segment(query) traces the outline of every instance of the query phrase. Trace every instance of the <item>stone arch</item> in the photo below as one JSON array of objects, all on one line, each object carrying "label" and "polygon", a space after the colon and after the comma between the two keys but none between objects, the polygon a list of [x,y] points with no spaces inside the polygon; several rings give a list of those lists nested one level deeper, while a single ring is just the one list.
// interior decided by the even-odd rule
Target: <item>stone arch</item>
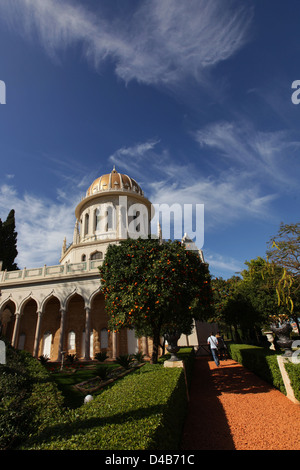
[{"label": "stone arch", "polygon": [[64,343],[64,351],[67,351],[68,343],[68,336],[71,331],[75,333],[75,353],[78,358],[82,357],[82,352],[83,348],[82,344],[83,340],[83,333],[85,330],[85,309],[86,301],[83,295],[76,291],[71,294],[67,299],[66,304],[66,311]]},{"label": "stone arch", "polygon": [[69,307],[70,301],[77,296],[81,297],[83,300],[86,307],[88,307],[89,302],[88,297],[85,295],[86,294],[76,287],[65,297],[66,298],[62,301],[61,302],[61,308],[67,311],[68,311]]},{"label": "stone arch", "polygon": [[91,332],[93,332],[94,351],[94,355],[101,351],[106,351],[110,356],[112,346],[111,342],[110,335],[108,335],[107,343],[105,343],[105,347],[102,346],[101,341],[101,331],[105,329],[106,331],[108,328],[108,316],[105,309],[105,305],[104,296],[100,288],[99,288],[91,294],[89,301],[90,301],[91,315]]},{"label": "stone arch", "polygon": [[17,306],[15,302],[10,298],[8,298],[2,303],[0,311],[0,329],[1,335],[2,335],[10,341],[12,340],[13,332],[14,327],[15,313],[17,310]]},{"label": "stone arch", "polygon": [[17,311],[17,302],[12,298],[11,293],[9,296],[0,303],[0,312],[1,312],[6,308],[8,304],[13,304],[14,308],[14,312]]},{"label": "stone arch", "polygon": [[90,260],[103,260],[103,252],[101,251],[95,250],[97,251],[92,252],[90,255]]},{"label": "stone arch", "polygon": [[[38,355],[42,355],[44,347],[45,335],[46,333],[51,334],[51,339],[50,360],[54,359],[58,354],[58,349],[60,333],[61,309],[61,301],[57,295],[56,296],[53,290],[42,302],[42,314],[40,327],[39,338]],[[50,341],[49,336],[47,341]]]},{"label": "stone arch", "polygon": [[46,297],[44,297],[41,303],[41,312],[44,312],[47,305],[50,300],[50,302],[53,301],[55,298],[59,303],[61,306],[61,300],[57,294],[56,295],[53,289]]},{"label": "stone arch", "polygon": [[89,298],[88,300],[88,304],[87,305],[90,309],[92,305],[92,303],[93,301],[98,294],[101,293],[102,290],[100,286],[99,288],[98,288],[93,292],[92,293]]},{"label": "stone arch", "polygon": [[37,320],[37,312],[40,311],[38,302],[31,293],[20,303],[20,314],[18,331],[16,332],[16,336],[14,341],[14,345],[17,346],[19,343],[19,339],[20,335],[25,335],[24,345],[24,349],[32,353],[34,346],[35,335]]},{"label": "stone arch", "polygon": [[27,304],[32,301],[34,301],[36,304],[37,311],[41,311],[40,304],[36,297],[31,293],[27,295],[27,296],[23,298],[21,302],[20,301],[19,311],[21,315],[24,313],[24,309],[26,305]]}]

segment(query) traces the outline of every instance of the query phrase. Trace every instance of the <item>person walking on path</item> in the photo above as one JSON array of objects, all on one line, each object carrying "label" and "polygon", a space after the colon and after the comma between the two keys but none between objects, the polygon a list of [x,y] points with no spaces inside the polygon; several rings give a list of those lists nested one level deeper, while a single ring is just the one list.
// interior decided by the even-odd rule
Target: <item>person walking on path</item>
[{"label": "person walking on path", "polygon": [[207,340],[208,345],[209,344],[212,356],[214,360],[218,368],[220,364],[218,356],[218,341],[216,337],[212,332],[211,334]]},{"label": "person walking on path", "polygon": [[228,359],[229,356],[228,355],[227,347],[223,337],[220,333],[221,332],[217,332],[217,334],[215,335],[218,341],[218,344],[219,360],[225,359],[224,360]]}]

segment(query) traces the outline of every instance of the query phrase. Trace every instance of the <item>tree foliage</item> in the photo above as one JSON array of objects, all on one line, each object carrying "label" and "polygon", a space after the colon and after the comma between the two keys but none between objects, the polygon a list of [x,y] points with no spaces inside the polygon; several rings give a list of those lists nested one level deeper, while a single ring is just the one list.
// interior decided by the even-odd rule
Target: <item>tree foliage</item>
[{"label": "tree foliage", "polygon": [[266,259],[259,257],[245,262],[246,268],[241,273],[242,279],[235,276],[227,280],[218,279],[212,280],[212,286],[214,298],[214,313],[213,320],[226,323],[235,327],[245,327],[255,325],[267,326],[270,322],[277,321],[283,318],[292,318],[299,328],[298,318],[300,306],[300,223],[287,225],[281,224],[278,234],[270,240]]},{"label": "tree foliage", "polygon": [[240,341],[238,329],[248,332],[257,326],[261,320],[260,315],[253,304],[251,296],[251,290],[245,281],[238,276],[234,276],[229,279],[225,280],[221,278],[212,281],[212,286],[214,298],[214,315],[213,320],[217,322],[234,328],[235,332],[236,340]]},{"label": "tree foliage", "polygon": [[281,223],[279,230],[276,236],[272,237],[268,243],[268,248],[267,255],[270,261],[274,262],[275,264],[284,268],[294,277],[300,277],[300,223],[292,224],[285,224]]},{"label": "tree foliage", "polygon": [[228,301],[232,296],[238,284],[241,280],[241,278],[237,276],[234,276],[226,280],[222,278],[217,278],[213,279],[211,283],[212,286],[214,310],[212,319],[210,320],[216,322],[220,322],[224,321],[224,310],[226,306]]},{"label": "tree foliage", "polygon": [[124,240],[118,245],[109,245],[104,263],[100,269],[101,281],[105,298],[106,310],[109,316],[109,328],[116,332],[124,328],[134,328],[138,336],[150,336],[153,340],[153,348],[152,363],[157,361],[160,336],[177,329],[184,334],[190,334],[194,319],[203,319],[208,317],[212,299],[210,283],[210,276],[207,265],[202,263],[197,253],[187,250],[178,241],[159,243],[158,239],[150,239]]},{"label": "tree foliage", "polygon": [[17,264],[15,263],[15,259],[18,255],[17,246],[17,233],[15,229],[15,211],[12,209],[9,213],[5,222],[0,221],[0,261],[3,261],[2,268],[4,270],[17,270],[18,268]]},{"label": "tree foliage", "polygon": [[270,322],[270,316],[275,315],[286,314],[286,307],[280,300],[280,282],[284,274],[282,268],[274,263],[270,263],[268,260],[261,257],[245,262],[249,270],[242,271],[243,280],[254,308],[260,313],[261,320],[266,324]]},{"label": "tree foliage", "polygon": [[279,301],[288,311],[291,318],[296,322],[299,330],[298,318],[300,307],[300,223],[292,224],[281,224],[277,235],[271,238],[268,244],[269,248],[267,252],[268,258],[272,263],[274,263],[282,269],[282,275],[278,283],[277,292]]}]

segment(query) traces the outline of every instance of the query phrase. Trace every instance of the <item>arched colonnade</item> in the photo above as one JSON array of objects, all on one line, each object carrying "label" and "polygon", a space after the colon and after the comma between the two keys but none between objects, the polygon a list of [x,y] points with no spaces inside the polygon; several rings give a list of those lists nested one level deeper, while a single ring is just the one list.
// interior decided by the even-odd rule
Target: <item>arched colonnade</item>
[{"label": "arched colonnade", "polygon": [[75,354],[77,358],[85,360],[93,359],[98,351],[107,352],[109,358],[113,359],[122,354],[131,354],[140,350],[148,356],[148,338],[137,339],[132,330],[126,330],[116,333],[108,331],[108,317],[105,310],[104,297],[99,288],[90,294],[77,288],[73,290],[66,295],[61,291],[53,289],[45,295],[38,292],[30,292],[24,296],[11,294],[0,303],[0,319],[2,327],[2,335],[6,337],[15,348],[25,349],[37,357],[41,355],[47,356],[53,361],[61,361],[62,353]]}]

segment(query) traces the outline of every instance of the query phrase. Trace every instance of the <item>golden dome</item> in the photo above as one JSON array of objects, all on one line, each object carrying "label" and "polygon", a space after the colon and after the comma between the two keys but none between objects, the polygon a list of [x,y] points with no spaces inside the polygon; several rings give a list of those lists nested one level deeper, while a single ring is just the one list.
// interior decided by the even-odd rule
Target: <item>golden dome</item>
[{"label": "golden dome", "polygon": [[91,184],[86,193],[86,197],[90,196],[96,193],[108,191],[124,191],[133,192],[137,194],[143,195],[143,191],[138,184],[134,179],[122,173],[118,173],[114,167],[111,173],[103,175],[99,177]]}]

